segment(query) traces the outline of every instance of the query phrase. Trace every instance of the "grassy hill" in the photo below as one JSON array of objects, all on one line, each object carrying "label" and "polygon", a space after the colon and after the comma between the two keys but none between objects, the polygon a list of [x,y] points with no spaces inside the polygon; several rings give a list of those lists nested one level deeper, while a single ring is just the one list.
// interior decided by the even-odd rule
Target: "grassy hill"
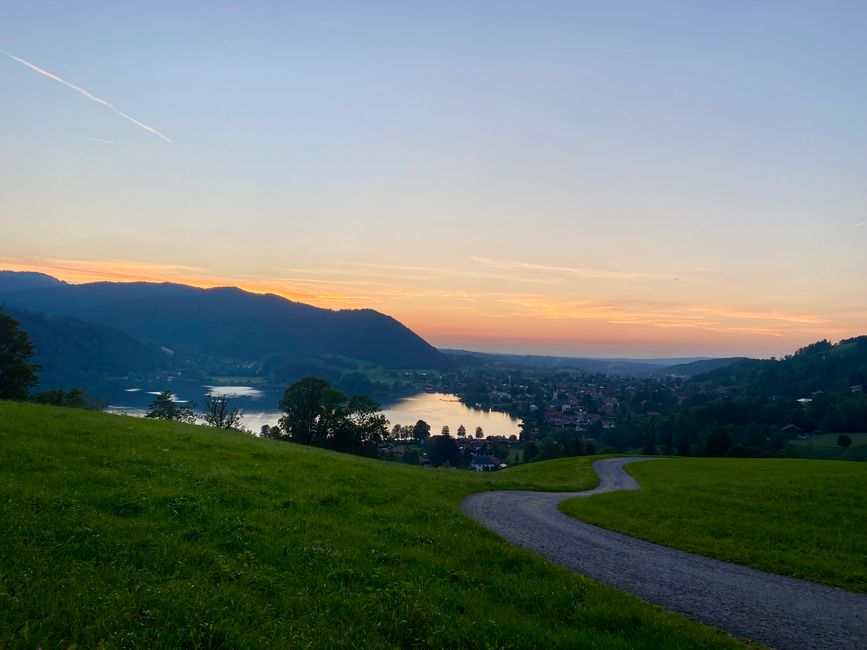
[{"label": "grassy hill", "polygon": [[811,436],[805,439],[799,438],[792,439],[788,444],[788,448],[796,452],[799,457],[806,458],[844,460],[867,460],[867,433],[852,433],[848,434],[852,440],[851,446],[847,449],[839,446],[837,441],[840,434],[835,433]]},{"label": "grassy hill", "polygon": [[867,466],[863,463],[792,459],[678,459],[628,465],[626,470],[639,480],[643,490],[599,495],[589,499],[570,499],[560,509],[585,521],[657,543],[765,570],[843,587],[855,591],[867,592],[867,548],[863,539],[867,524]]},{"label": "grassy hill", "polygon": [[0,647],[272,648],[277,647],[519,647],[682,648],[738,646],[727,636],[560,569],[509,545],[464,516],[458,507],[462,498],[474,491],[511,488],[580,490],[596,483],[587,458],[541,463],[487,475],[395,465],[206,428],[50,407],[0,402],[0,518],[4,528],[0,556]]}]

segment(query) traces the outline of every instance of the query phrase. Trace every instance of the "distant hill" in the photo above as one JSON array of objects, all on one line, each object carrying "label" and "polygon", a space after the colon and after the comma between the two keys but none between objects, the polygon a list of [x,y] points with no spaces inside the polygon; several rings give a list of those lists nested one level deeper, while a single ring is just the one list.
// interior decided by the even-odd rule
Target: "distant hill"
[{"label": "distant hill", "polygon": [[65,284],[63,281],[46,274],[35,272],[19,272],[4,270],[0,270],[0,291],[14,291],[38,288],[59,286]]},{"label": "distant hill", "polygon": [[851,386],[862,386],[867,384],[867,336],[859,336],[833,344],[826,340],[809,345],[781,359],[764,360],[743,359],[695,376],[691,380],[695,384],[708,383],[731,387],[737,391],[798,398],[808,396],[817,391],[846,393]]},{"label": "distant hill", "polygon": [[696,363],[704,361],[715,361],[702,358],[665,358],[643,359],[615,358],[587,358],[539,355],[526,355],[495,353],[485,353],[450,349],[442,351],[450,356],[459,364],[465,366],[494,365],[498,364],[542,368],[550,370],[558,369],[577,370],[582,372],[641,377],[669,374],[668,370],[673,367],[681,367],[689,363]]},{"label": "distant hill", "polygon": [[121,283],[101,282],[76,285],[47,283],[24,291],[14,276],[0,278],[0,304],[56,316],[65,316],[119,330],[141,342],[188,353],[231,359],[277,363],[282,360],[337,355],[397,368],[445,368],[451,361],[416,334],[393,318],[369,309],[333,311],[291,301],[272,294],[255,294],[232,287],[205,289],[170,283]]},{"label": "distant hill", "polygon": [[729,366],[736,363],[749,360],[747,357],[732,357],[726,358],[705,359],[683,364],[674,365],[665,368],[658,373],[662,375],[681,377],[691,377]]},{"label": "distant hill", "polygon": [[41,365],[39,390],[55,388],[89,385],[98,379],[156,372],[169,366],[168,357],[156,346],[146,345],[116,329],[88,323],[69,317],[49,316],[16,309],[7,310],[29,335],[34,347],[34,362]]}]

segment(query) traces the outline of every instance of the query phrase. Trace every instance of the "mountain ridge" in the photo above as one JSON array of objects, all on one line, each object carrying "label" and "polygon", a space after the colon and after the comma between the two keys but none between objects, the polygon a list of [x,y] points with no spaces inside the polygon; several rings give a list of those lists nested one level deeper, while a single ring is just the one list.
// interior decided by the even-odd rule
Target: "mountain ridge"
[{"label": "mountain ridge", "polygon": [[273,363],[281,359],[338,355],[396,368],[444,368],[451,365],[449,359],[417,334],[392,317],[370,309],[332,310],[292,301],[272,293],[259,295],[236,287],[199,288],[177,283],[111,282],[48,285],[25,289],[18,288],[17,277],[0,277],[0,304],[50,316],[63,316],[119,330],[144,343],[222,358]]}]

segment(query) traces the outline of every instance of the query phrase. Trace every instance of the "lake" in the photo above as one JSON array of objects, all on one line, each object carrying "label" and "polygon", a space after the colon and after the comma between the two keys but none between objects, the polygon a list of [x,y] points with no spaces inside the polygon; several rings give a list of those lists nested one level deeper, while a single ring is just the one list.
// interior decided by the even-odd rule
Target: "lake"
[{"label": "lake", "polygon": [[[431,434],[439,434],[443,426],[449,426],[452,436],[456,435],[458,426],[463,424],[469,436],[473,436],[477,426],[481,426],[486,437],[492,435],[519,435],[521,421],[501,412],[483,410],[469,407],[461,403],[456,395],[441,393],[420,393],[383,405],[383,412],[390,423],[389,429],[396,424],[413,425],[421,418],[431,426]],[[202,386],[197,384],[176,382],[170,385],[178,403],[201,403],[208,392],[232,398],[232,404],[244,411],[242,425],[257,433],[264,424],[275,426],[282,414],[276,407],[282,393],[274,390],[263,390],[247,386]],[[151,387],[132,387],[119,391],[113,391],[107,409],[111,412],[142,417],[153,398],[161,390]]]}]

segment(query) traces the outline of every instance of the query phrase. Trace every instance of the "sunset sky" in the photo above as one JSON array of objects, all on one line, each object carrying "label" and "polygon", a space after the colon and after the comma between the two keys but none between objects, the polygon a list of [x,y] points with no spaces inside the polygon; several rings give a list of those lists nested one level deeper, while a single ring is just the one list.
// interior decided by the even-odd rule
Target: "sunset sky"
[{"label": "sunset sky", "polygon": [[370,307],[393,315],[437,346],[499,351],[607,356],[781,355],[817,339],[867,334],[867,2],[823,2],[473,2],[3,2],[0,8],[0,268],[43,271],[72,282],[132,279],[182,281],[202,286],[235,285],[332,308]]}]

